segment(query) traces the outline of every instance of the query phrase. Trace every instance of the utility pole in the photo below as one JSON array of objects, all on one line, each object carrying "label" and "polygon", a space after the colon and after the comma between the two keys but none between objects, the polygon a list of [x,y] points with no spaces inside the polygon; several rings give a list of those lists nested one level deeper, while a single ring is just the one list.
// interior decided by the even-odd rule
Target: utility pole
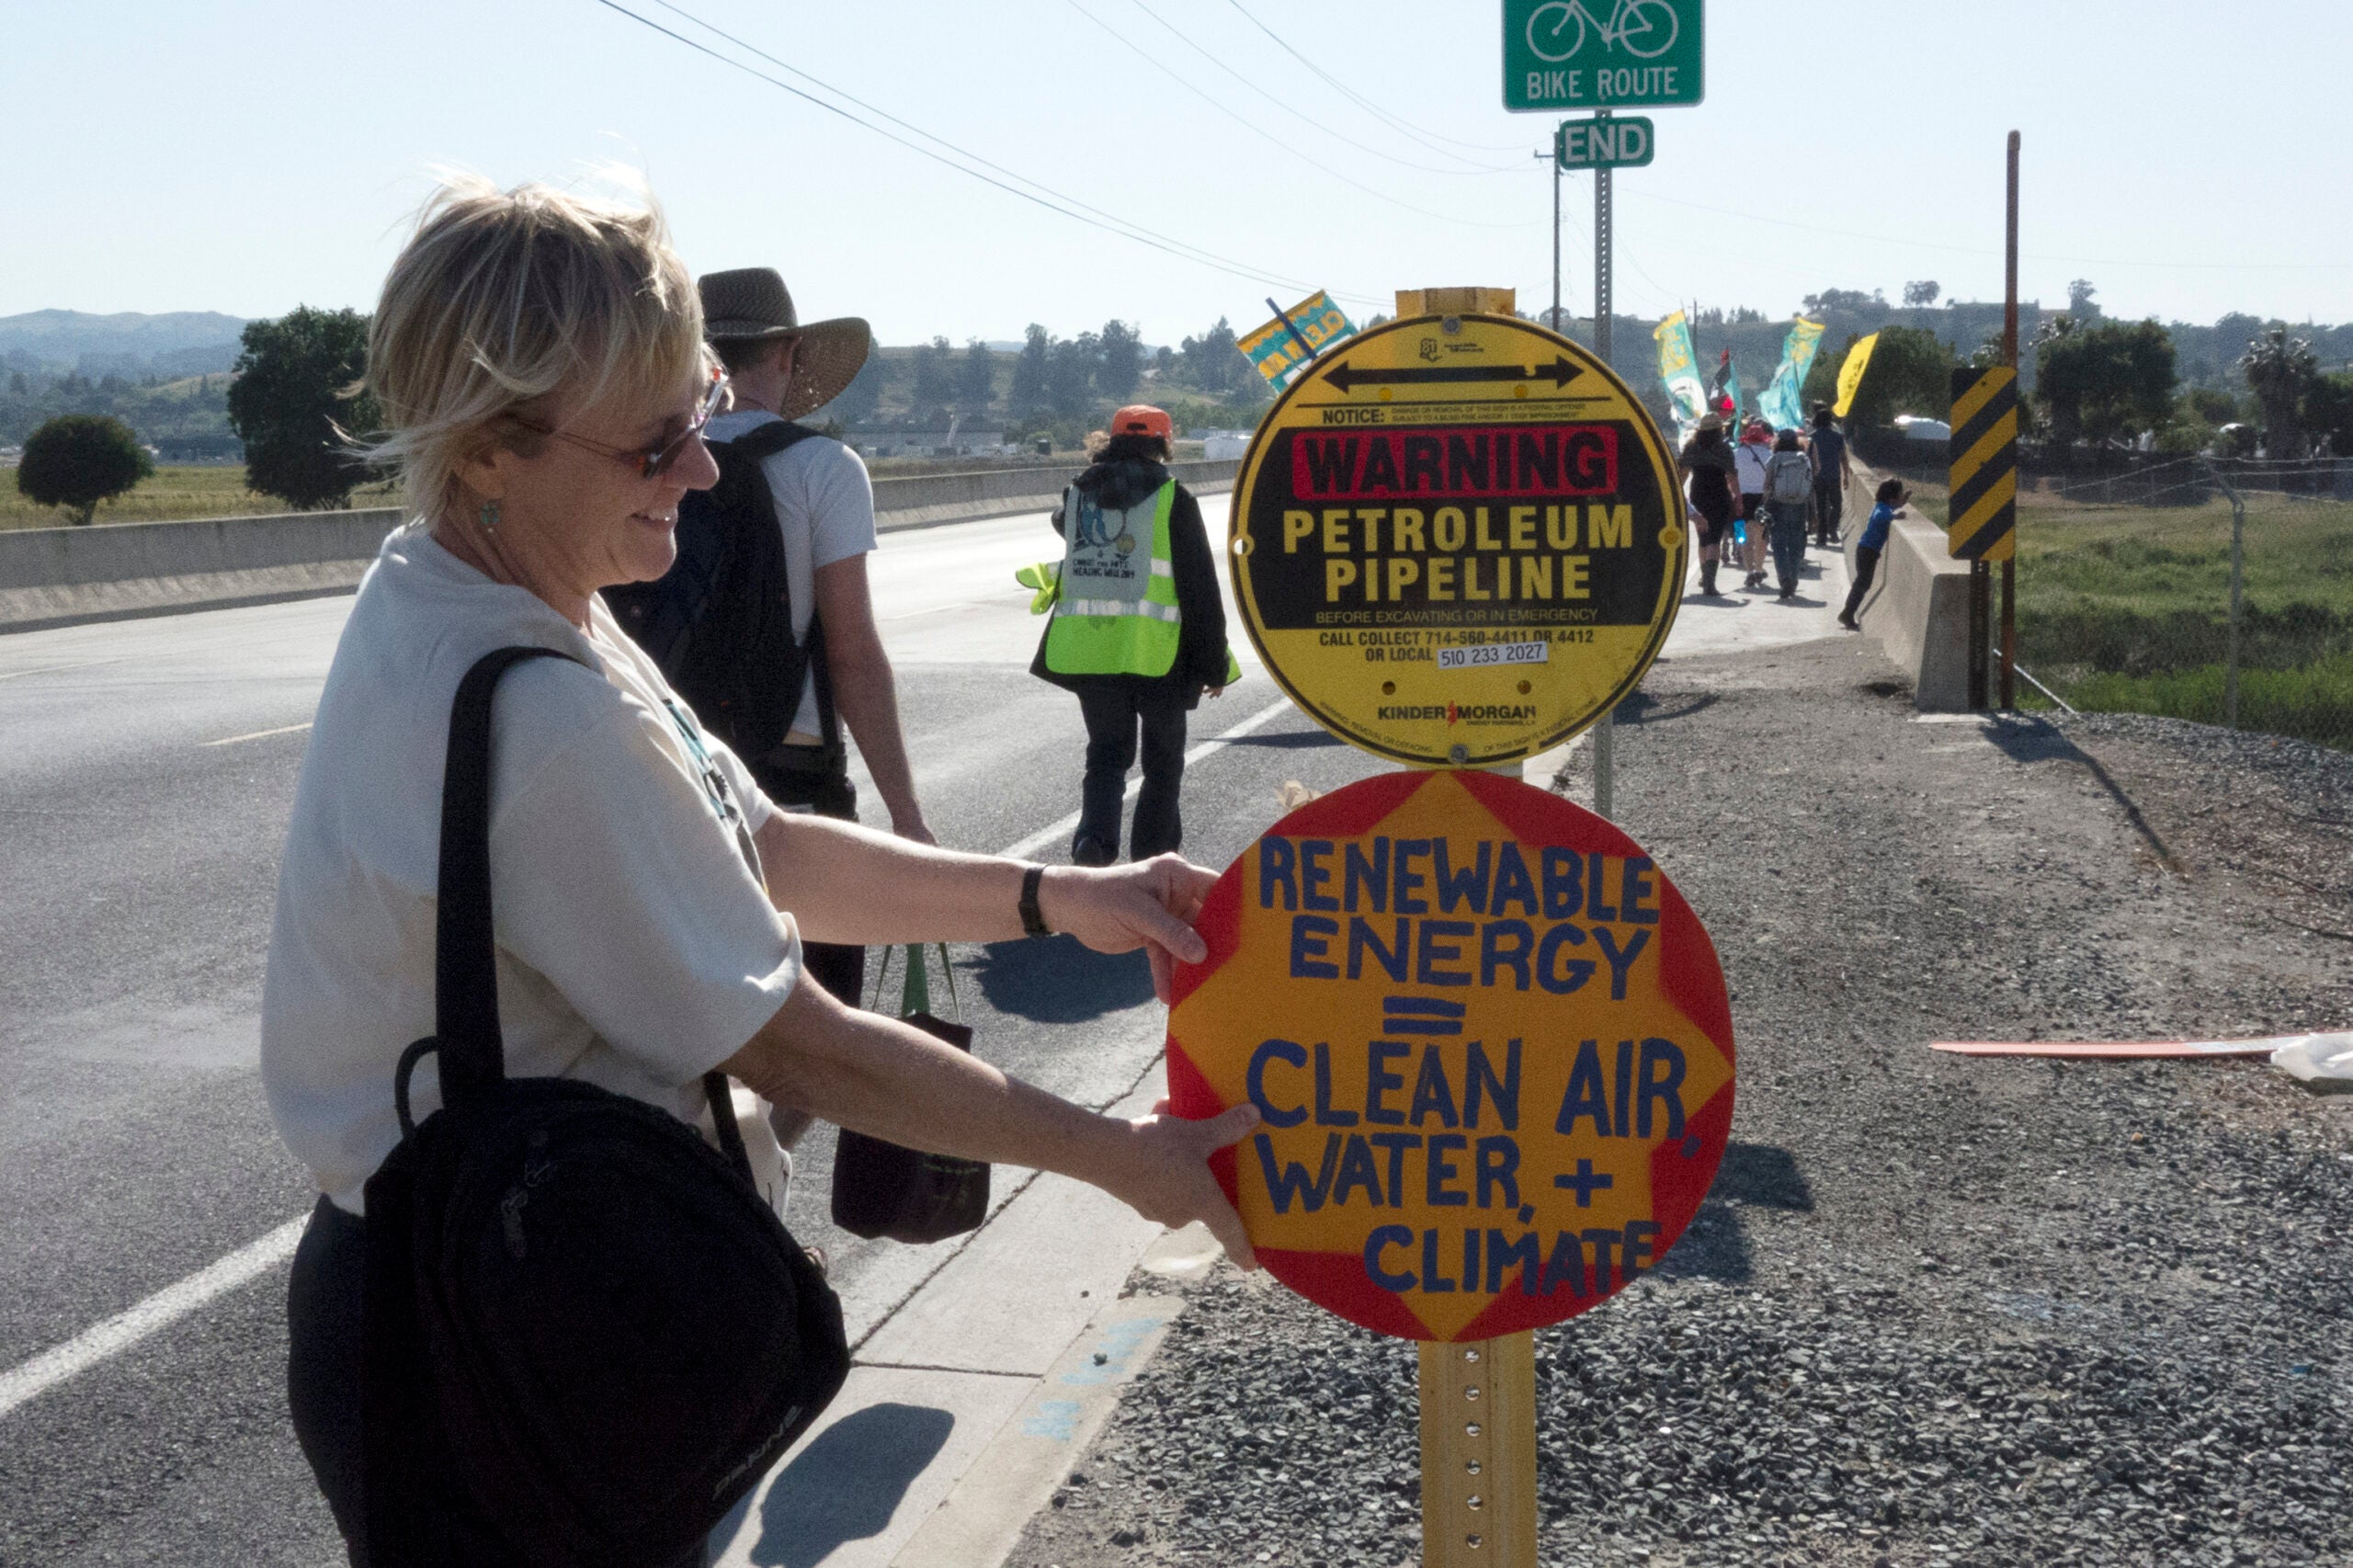
[{"label": "utility pole", "polygon": [[[1606,165],[1595,168],[1595,351],[1605,367],[1612,365],[1612,170]],[[1594,728],[1595,811],[1604,818],[1611,818],[1614,802],[1614,710],[1604,713]],[[1607,109],[1596,112],[1596,121],[1607,121],[1611,116]]]},{"label": "utility pole", "polygon": [[[2006,286],[2003,349],[2005,363],[2015,372],[2018,367],[2019,173],[2020,134],[2015,130],[2008,134],[2006,253]],[[2001,564],[2000,653],[1999,705],[2006,711],[2016,708],[2016,683],[2015,546]]]}]

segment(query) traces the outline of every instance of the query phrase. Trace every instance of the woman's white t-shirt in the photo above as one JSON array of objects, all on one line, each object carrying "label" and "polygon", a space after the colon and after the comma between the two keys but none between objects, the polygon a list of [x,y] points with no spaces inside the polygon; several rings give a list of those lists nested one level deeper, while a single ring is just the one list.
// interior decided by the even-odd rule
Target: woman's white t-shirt
[{"label": "woman's white t-shirt", "polygon": [[[775,911],[741,853],[733,811],[756,833],[776,810],[725,745],[700,734],[654,665],[595,600],[587,636],[528,590],[492,582],[412,526],[390,536],[363,583],[330,669],[305,755],[280,874],[263,1005],[262,1076],[278,1131],[336,1205],[361,1213],[363,1184],[400,1140],[392,1085],[400,1052],[435,1029],[435,934],[441,790],[450,704],[460,678],[481,655],[514,643],[550,647],[584,662],[537,658],[511,668],[499,682],[493,707],[490,848],[499,1011],[508,1075],[574,1077],[699,1120],[702,1074],[740,1049],[785,1001],[801,974],[800,941],[790,918]],[[430,1062],[415,1072],[412,1110],[420,1119],[440,1102]]]}]

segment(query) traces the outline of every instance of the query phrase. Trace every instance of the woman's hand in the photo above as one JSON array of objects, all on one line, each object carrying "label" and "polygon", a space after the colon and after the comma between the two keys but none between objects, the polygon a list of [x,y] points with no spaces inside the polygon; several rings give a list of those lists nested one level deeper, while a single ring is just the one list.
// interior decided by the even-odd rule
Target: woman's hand
[{"label": "woman's hand", "polygon": [[1206,957],[1206,945],[1191,926],[1217,874],[1169,853],[1141,863],[1101,869],[1049,867],[1040,887],[1040,911],[1051,929],[1071,934],[1090,949],[1110,954],[1147,949],[1156,995],[1164,1004],[1169,1002],[1174,962],[1198,962]]},{"label": "woman's hand", "polygon": [[1232,1261],[1247,1271],[1257,1267],[1253,1249],[1240,1220],[1207,1165],[1211,1154],[1245,1137],[1260,1119],[1256,1107],[1245,1102],[1205,1121],[1184,1120],[1169,1114],[1169,1102],[1163,1098],[1151,1115],[1131,1122],[1135,1142],[1122,1170],[1111,1174],[1100,1184],[1147,1219],[1175,1229],[1199,1220],[1208,1225]]}]

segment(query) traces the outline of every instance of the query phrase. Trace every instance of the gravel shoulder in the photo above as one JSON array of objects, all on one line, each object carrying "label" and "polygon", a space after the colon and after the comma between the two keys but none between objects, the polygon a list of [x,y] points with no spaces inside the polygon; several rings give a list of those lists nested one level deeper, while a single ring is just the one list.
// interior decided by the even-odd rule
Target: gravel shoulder
[{"label": "gravel shoulder", "polygon": [[[2224,1061],[2085,1063],[1951,1058],[1925,1049],[1931,1039],[2211,1037],[2353,1028],[2353,756],[2159,720],[1918,722],[1890,665],[1852,639],[1658,665],[1618,731],[1618,812],[1707,921],[1731,980],[1743,1068],[1733,1148],[1700,1218],[1659,1269],[1589,1315],[1538,1335],[1543,1561],[1604,1565],[2348,1564],[2353,1551],[2353,1098],[2316,1099],[2268,1066]],[[1193,1286],[1165,1346],[1009,1561],[1017,1568],[1191,1563],[1410,1564],[1419,1557],[1413,1347],[1359,1332],[1257,1278],[1223,1267]]]}]

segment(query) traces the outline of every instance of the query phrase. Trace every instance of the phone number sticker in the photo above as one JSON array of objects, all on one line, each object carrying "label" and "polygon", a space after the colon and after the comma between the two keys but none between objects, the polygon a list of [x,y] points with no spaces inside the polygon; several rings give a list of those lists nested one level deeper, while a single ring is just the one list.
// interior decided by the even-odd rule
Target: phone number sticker
[{"label": "phone number sticker", "polygon": [[1503,665],[1540,665],[1548,662],[1550,643],[1548,640],[1443,648],[1438,652],[1437,666],[1439,670]]}]

